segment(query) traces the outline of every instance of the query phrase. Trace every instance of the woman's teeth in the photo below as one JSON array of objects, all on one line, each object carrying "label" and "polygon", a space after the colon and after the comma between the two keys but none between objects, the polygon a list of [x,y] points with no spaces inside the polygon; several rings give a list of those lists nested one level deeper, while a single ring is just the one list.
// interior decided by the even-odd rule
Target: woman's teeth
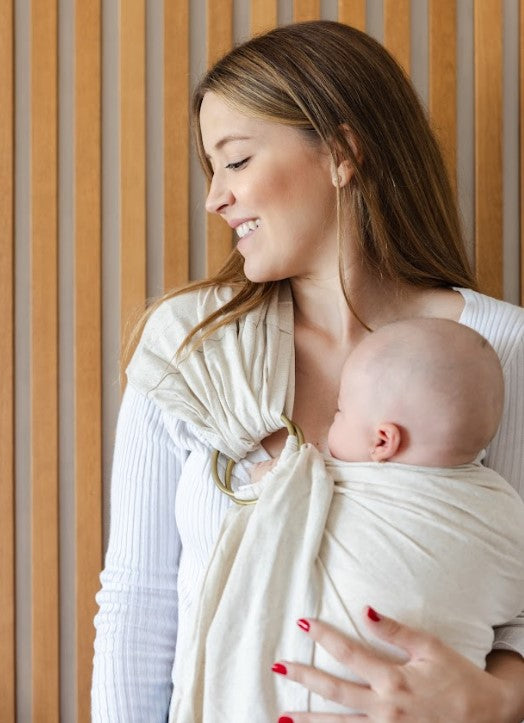
[{"label": "woman's teeth", "polygon": [[239,238],[243,238],[248,232],[256,229],[259,225],[259,219],[254,220],[250,220],[241,224],[236,227],[236,232]]}]

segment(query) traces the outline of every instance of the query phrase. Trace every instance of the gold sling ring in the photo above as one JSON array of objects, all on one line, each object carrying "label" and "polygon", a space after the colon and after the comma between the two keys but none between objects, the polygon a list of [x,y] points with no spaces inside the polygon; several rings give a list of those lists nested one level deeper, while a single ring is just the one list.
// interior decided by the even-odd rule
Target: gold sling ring
[{"label": "gold sling ring", "polygon": [[[238,499],[232,489],[231,482],[232,471],[235,463],[232,459],[227,458],[224,481],[221,480],[218,470],[218,460],[220,452],[215,449],[212,454],[211,461],[211,472],[214,481],[219,490],[231,498],[237,505],[250,505],[256,503],[257,499],[249,500]],[[287,418],[283,413],[281,418],[290,436],[295,436],[300,447],[304,442],[304,436],[300,427]]]}]

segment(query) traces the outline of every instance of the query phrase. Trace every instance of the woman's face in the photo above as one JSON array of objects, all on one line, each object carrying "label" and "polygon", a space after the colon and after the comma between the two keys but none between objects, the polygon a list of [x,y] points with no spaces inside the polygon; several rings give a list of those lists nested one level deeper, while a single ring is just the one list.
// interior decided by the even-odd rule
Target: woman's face
[{"label": "woman's face", "polygon": [[336,211],[336,190],[333,184],[331,156],[324,145],[310,143],[302,132],[285,125],[252,118],[232,108],[216,94],[208,92],[203,99],[200,115],[201,132],[204,148],[213,169],[213,176],[206,204],[207,212],[218,213],[236,232],[239,251],[245,259],[244,272],[251,281],[260,282],[295,277],[322,278],[338,274]]}]

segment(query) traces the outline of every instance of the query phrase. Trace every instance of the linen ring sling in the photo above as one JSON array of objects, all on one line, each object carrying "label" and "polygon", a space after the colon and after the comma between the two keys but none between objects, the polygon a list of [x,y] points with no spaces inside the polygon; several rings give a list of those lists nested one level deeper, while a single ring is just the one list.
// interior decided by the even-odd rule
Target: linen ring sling
[{"label": "linen ring sling", "polygon": [[347,708],[329,701],[270,671],[275,660],[291,660],[313,665],[342,678],[358,679],[296,627],[297,618],[316,616],[400,663],[406,657],[404,652],[369,635],[361,616],[366,604],[400,621],[431,632],[482,668],[493,643],[493,626],[507,622],[522,610],[524,601],[524,504],[515,490],[496,473],[476,462],[451,468],[428,468],[392,463],[345,463],[322,455],[313,445],[301,441],[293,424],[277,465],[258,482],[232,489],[226,470],[257,448],[265,437],[283,427],[282,415],[291,420],[294,395],[293,305],[289,285],[281,282],[272,298],[234,323],[221,327],[192,352],[175,356],[180,343],[200,321],[229,301],[234,292],[222,286],[182,294],[149,321],[127,371],[129,383],[154,400],[166,416],[189,423],[217,461],[218,481],[229,495],[246,504],[232,504],[226,515],[195,606],[187,651],[177,651],[178,668],[173,671],[174,686],[169,723],[268,723],[285,710],[347,712]]}]

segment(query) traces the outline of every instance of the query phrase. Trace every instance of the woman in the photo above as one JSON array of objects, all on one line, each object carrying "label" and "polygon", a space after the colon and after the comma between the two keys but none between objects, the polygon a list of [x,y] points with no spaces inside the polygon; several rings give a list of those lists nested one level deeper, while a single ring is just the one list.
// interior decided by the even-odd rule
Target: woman
[{"label": "woman", "polygon": [[[292,414],[307,439],[323,451],[337,399],[338,378],[348,353],[372,330],[396,320],[412,317],[445,317],[470,325],[490,340],[502,359],[508,397],[501,427],[488,452],[487,462],[518,489],[524,457],[524,378],[524,320],[521,309],[478,295],[464,250],[458,217],[441,156],[414,91],[393,59],[369,36],[337,23],[315,22],[282,27],[245,43],[218,62],[196,89],[193,106],[197,146],[211,183],[206,207],[236,230],[238,245],[216,277],[191,286],[191,294],[169,295],[155,306],[131,366],[118,426],[112,489],[111,533],[99,601],[93,694],[93,720],[165,720],[170,696],[170,674],[176,649],[179,670],[187,647],[187,623],[229,500],[212,483],[207,440],[190,424],[168,409],[165,396],[145,396],[159,384],[177,352],[185,354],[236,329],[277,296],[290,289],[295,360]],[[286,676],[334,701],[359,710],[365,720],[515,722],[524,717],[524,630],[521,619],[507,623],[483,672],[428,635],[367,610],[367,622],[374,635],[406,649],[410,658],[404,666],[388,664],[354,641],[348,640],[321,621],[301,621],[302,629],[366,681],[364,685],[335,680],[314,669],[286,662]],[[257,445],[238,466],[240,477],[255,462],[280,454],[286,433],[269,422],[259,435]],[[282,721],[315,722],[350,718],[284,711]],[[151,376],[135,373],[147,358]],[[182,316],[186,322],[173,338],[170,334]],[[201,298],[204,316],[190,306]]]}]

